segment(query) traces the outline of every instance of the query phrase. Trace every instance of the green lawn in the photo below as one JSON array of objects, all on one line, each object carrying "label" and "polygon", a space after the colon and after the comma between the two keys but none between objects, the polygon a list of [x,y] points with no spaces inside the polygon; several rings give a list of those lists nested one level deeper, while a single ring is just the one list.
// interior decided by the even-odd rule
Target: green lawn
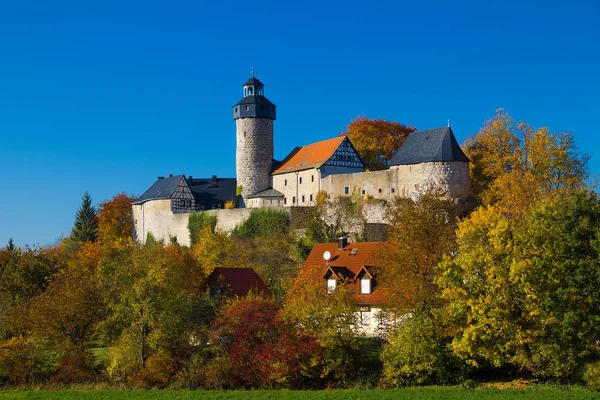
[{"label": "green lawn", "polygon": [[544,400],[563,399],[600,399],[600,393],[584,391],[580,389],[564,390],[541,389],[513,390],[504,390],[486,389],[464,390],[456,388],[417,388],[413,389],[379,390],[342,390],[320,391],[193,391],[183,390],[178,391],[170,390],[122,390],[75,391],[68,390],[10,391],[0,392],[0,400],[11,399],[114,399],[203,399],[207,400],[222,399],[300,399],[304,400],[335,399],[343,400],[364,399],[445,399],[517,399],[521,400],[536,399]]}]

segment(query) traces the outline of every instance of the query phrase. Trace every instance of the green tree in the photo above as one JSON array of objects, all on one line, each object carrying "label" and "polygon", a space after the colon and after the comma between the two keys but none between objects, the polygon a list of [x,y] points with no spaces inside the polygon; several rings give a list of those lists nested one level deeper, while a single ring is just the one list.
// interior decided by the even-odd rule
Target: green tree
[{"label": "green tree", "polygon": [[565,380],[573,377],[588,358],[598,356],[596,341],[600,331],[600,245],[600,202],[596,194],[579,192],[563,198],[546,199],[536,204],[519,218],[512,217],[491,206],[476,211],[471,218],[460,223],[458,231],[458,256],[442,263],[438,282],[448,303],[445,313],[453,328],[453,351],[473,364],[483,359],[498,367],[511,365],[540,377]]},{"label": "green tree", "polygon": [[454,205],[441,194],[434,191],[430,191],[421,194],[417,199],[398,197],[388,207],[388,219],[390,223],[388,234],[388,239],[377,255],[374,265],[385,266],[377,270],[379,284],[385,295],[386,307],[398,315],[428,312],[440,304],[438,290],[433,280],[438,265],[444,257],[450,255],[456,248],[455,230],[456,226],[456,217],[453,212]]},{"label": "green tree", "polygon": [[87,191],[86,191],[82,199],[82,203],[76,214],[74,225],[70,237],[73,241],[78,242],[96,241],[98,234],[98,219],[95,208],[93,207],[91,197]]}]

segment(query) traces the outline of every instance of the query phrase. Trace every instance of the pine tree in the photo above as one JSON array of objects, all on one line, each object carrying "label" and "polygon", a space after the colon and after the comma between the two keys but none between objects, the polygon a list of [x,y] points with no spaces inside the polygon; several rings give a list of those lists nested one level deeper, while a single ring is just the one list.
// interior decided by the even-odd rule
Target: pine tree
[{"label": "pine tree", "polygon": [[14,251],[15,247],[14,242],[12,237],[10,238],[9,239],[7,247],[7,250],[12,251]]},{"label": "pine tree", "polygon": [[98,233],[98,220],[95,208],[93,207],[91,197],[87,191],[86,191],[82,199],[82,203],[76,214],[75,222],[70,236],[72,240],[77,242],[96,241]]}]

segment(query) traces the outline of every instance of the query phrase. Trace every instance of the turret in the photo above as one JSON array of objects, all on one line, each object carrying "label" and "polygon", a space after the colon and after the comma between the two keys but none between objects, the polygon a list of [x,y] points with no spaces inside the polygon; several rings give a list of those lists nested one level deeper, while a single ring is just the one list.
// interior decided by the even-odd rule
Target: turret
[{"label": "turret", "polygon": [[273,150],[273,122],[276,118],[276,106],[264,96],[264,84],[253,75],[243,86],[243,97],[233,108],[233,117],[236,122],[236,171],[237,185],[242,187],[242,195],[244,199],[249,195],[259,192],[270,187],[270,174],[272,170]]}]

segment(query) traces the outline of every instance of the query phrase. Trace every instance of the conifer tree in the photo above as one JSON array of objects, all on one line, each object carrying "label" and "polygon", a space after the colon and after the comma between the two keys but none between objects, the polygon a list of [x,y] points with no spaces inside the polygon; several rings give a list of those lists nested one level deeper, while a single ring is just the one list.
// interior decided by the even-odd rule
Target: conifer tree
[{"label": "conifer tree", "polygon": [[79,242],[96,241],[98,234],[98,219],[95,208],[93,207],[91,197],[87,191],[86,191],[82,199],[82,203],[76,214],[75,222],[70,236],[72,240]]},{"label": "conifer tree", "polygon": [[6,247],[8,251],[14,251],[15,247],[14,242],[12,237],[10,237],[8,242],[7,247]]}]

